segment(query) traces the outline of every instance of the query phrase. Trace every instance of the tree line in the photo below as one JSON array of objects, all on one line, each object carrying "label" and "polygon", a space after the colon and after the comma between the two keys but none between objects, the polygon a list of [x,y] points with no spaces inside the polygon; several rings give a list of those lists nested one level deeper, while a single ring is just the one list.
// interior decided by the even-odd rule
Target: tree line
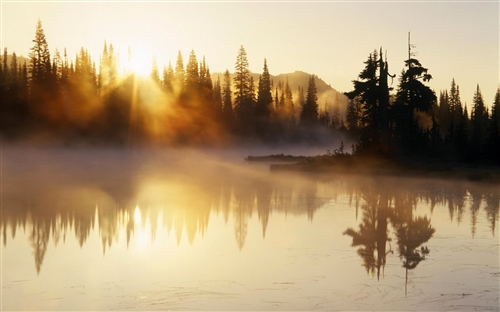
[{"label": "tree line", "polygon": [[[62,55],[58,50],[51,56],[41,21],[38,21],[28,63],[19,64],[15,52],[9,57],[6,47],[1,59],[0,78],[0,92],[2,96],[2,114],[1,121],[2,135],[7,139],[35,138],[41,140],[58,140],[66,143],[77,142],[125,144],[132,142],[138,143],[179,144],[207,144],[239,141],[240,138],[267,142],[284,141],[290,142],[304,140],[313,141],[319,139],[318,128],[333,129],[332,120],[326,112],[319,112],[315,76],[310,77],[307,89],[298,87],[296,99],[287,81],[280,81],[274,87],[265,58],[262,72],[258,81],[254,81],[250,71],[245,49],[242,45],[238,52],[233,76],[228,70],[214,81],[204,57],[200,62],[192,50],[185,65],[180,51],[174,66],[170,63],[161,71],[153,57],[150,79],[144,79],[131,72],[120,73],[119,58],[112,45],[105,42],[99,62],[94,61],[86,49],[81,48],[74,60],[70,60],[65,49]],[[129,48],[128,63],[131,52]]]},{"label": "tree line", "polygon": [[461,102],[459,85],[452,79],[450,90],[440,91],[439,98],[426,84],[432,77],[416,58],[414,59],[409,47],[409,55],[404,68],[399,76],[399,83],[394,93],[390,93],[393,89],[387,81],[396,77],[389,73],[387,60],[383,56],[382,50],[370,53],[357,80],[353,80],[354,90],[346,93],[350,100],[347,108],[346,121],[348,130],[359,137],[357,144],[353,147],[356,153],[387,156],[400,155],[407,157],[429,157],[461,162],[484,162],[500,164],[500,88],[496,92],[490,111],[486,106],[478,84],[475,92],[470,115],[466,105]]},{"label": "tree line", "polygon": [[73,60],[69,60],[66,50],[61,54],[57,49],[51,58],[42,23],[38,21],[28,64],[18,62],[15,52],[9,57],[5,47],[0,67],[1,121],[2,136],[7,139],[20,139],[57,140],[66,143],[82,142],[124,145],[129,143],[178,145],[189,144],[229,144],[237,142],[318,142],[329,143],[335,133],[349,135],[355,143],[352,152],[359,155],[432,157],[454,161],[500,163],[500,88],[496,93],[492,106],[488,110],[478,85],[475,93],[470,114],[461,99],[458,85],[453,79],[450,90],[441,91],[438,97],[426,84],[432,77],[410,50],[395,91],[392,86],[395,75],[390,73],[387,59],[383,57],[382,49],[370,53],[352,91],[345,93],[350,100],[344,116],[335,105],[332,116],[326,111],[319,111],[315,76],[311,75],[306,89],[300,87],[294,92],[286,81],[280,81],[274,86],[266,59],[258,81],[253,80],[244,46],[239,48],[233,74],[227,70],[214,81],[204,57],[200,62],[192,50],[186,63],[179,51],[174,67],[171,62],[161,70],[153,57],[150,79],[143,79],[131,72],[120,72],[119,58],[112,45],[105,42],[99,61],[93,60],[86,49],[81,48]]}]

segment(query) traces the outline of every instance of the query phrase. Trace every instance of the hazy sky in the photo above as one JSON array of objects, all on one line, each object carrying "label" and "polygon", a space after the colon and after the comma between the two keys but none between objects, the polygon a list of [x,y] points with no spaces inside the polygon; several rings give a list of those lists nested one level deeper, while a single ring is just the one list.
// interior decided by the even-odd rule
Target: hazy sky
[{"label": "hazy sky", "polygon": [[151,64],[152,54],[156,54],[160,66],[170,61],[174,64],[180,49],[186,63],[190,52],[193,48],[199,60],[204,56],[212,72],[233,70],[238,50],[241,44],[246,48],[251,71],[262,73],[263,61],[266,57],[271,74],[289,73],[298,70],[316,74],[339,91],[351,91],[352,83],[362,69],[370,52],[381,47],[387,51],[390,71],[399,76],[407,56],[407,37],[410,30],[412,43],[416,44],[417,57],[433,77],[430,86],[437,92],[449,88],[453,77],[460,87],[462,101],[471,104],[474,91],[479,83],[486,104],[490,106],[499,83],[499,20],[500,6],[498,1],[478,2],[387,1],[331,2],[170,2],[166,1],[146,2],[77,2],[73,1],[39,2],[1,1],[1,47],[27,57],[34,37],[37,20],[41,19],[52,54],[57,47],[61,52],[66,46],[70,59],[74,59],[76,52],[82,47],[88,49],[94,60],[98,61],[105,41],[112,43],[125,61],[127,48],[131,47],[133,57],[143,56],[147,65]]}]

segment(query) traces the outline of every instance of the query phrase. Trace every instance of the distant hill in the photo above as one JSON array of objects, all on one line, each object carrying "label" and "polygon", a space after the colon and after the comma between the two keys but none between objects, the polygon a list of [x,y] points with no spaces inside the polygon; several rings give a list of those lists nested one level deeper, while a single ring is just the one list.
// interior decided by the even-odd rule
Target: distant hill
[{"label": "distant hill", "polygon": [[[332,116],[334,103],[339,102],[341,116],[345,116],[348,100],[348,99],[344,94],[339,92],[329,85],[319,77],[315,76],[315,81],[317,89],[318,103],[320,110],[326,109]],[[270,75],[273,81],[273,85],[276,86],[281,80],[284,84],[288,78],[289,85],[293,92],[294,102],[296,102],[299,86],[304,89],[304,96],[306,96],[310,74],[302,71],[294,71],[296,72],[276,75]],[[221,80],[221,85],[223,82],[223,73],[214,73],[211,80],[216,81],[218,75]],[[260,73],[250,73],[254,79],[256,87],[257,89]],[[231,74],[231,78],[233,78],[233,74]],[[274,96],[274,90],[273,92],[273,98]]]},{"label": "distant hill", "polygon": [[[26,64],[28,67],[30,63],[30,59],[23,56],[19,56],[17,55],[16,57],[18,66],[19,65],[23,65],[25,61],[26,63]],[[8,54],[10,55],[7,55],[7,63],[9,67],[9,69],[12,61],[12,55]],[[1,55],[2,62],[3,64],[3,52]]]}]

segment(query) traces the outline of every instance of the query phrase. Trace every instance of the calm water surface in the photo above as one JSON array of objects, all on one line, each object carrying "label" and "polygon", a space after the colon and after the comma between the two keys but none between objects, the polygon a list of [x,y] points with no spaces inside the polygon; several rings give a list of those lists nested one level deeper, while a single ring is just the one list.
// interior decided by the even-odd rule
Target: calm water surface
[{"label": "calm water surface", "polygon": [[500,186],[459,181],[435,181],[404,178],[348,176],[313,176],[269,173],[268,164],[248,164],[243,161],[243,153],[231,152],[162,151],[158,152],[104,150],[40,150],[25,148],[4,148],[2,152],[2,197],[1,310],[455,310],[499,310],[499,220]]}]

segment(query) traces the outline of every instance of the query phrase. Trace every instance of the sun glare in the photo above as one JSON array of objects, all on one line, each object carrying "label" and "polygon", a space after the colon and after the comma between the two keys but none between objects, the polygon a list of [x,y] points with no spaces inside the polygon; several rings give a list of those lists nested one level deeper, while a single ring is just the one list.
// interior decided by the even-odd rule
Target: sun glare
[{"label": "sun glare", "polygon": [[135,209],[134,214],[134,223],[136,224],[140,224],[141,220],[141,215],[138,205]]},{"label": "sun glare", "polygon": [[125,66],[125,70],[128,72],[134,73],[140,76],[146,77],[150,75],[152,69],[153,57],[153,53],[149,52],[145,49],[137,48],[130,48],[127,52],[127,56]]}]

